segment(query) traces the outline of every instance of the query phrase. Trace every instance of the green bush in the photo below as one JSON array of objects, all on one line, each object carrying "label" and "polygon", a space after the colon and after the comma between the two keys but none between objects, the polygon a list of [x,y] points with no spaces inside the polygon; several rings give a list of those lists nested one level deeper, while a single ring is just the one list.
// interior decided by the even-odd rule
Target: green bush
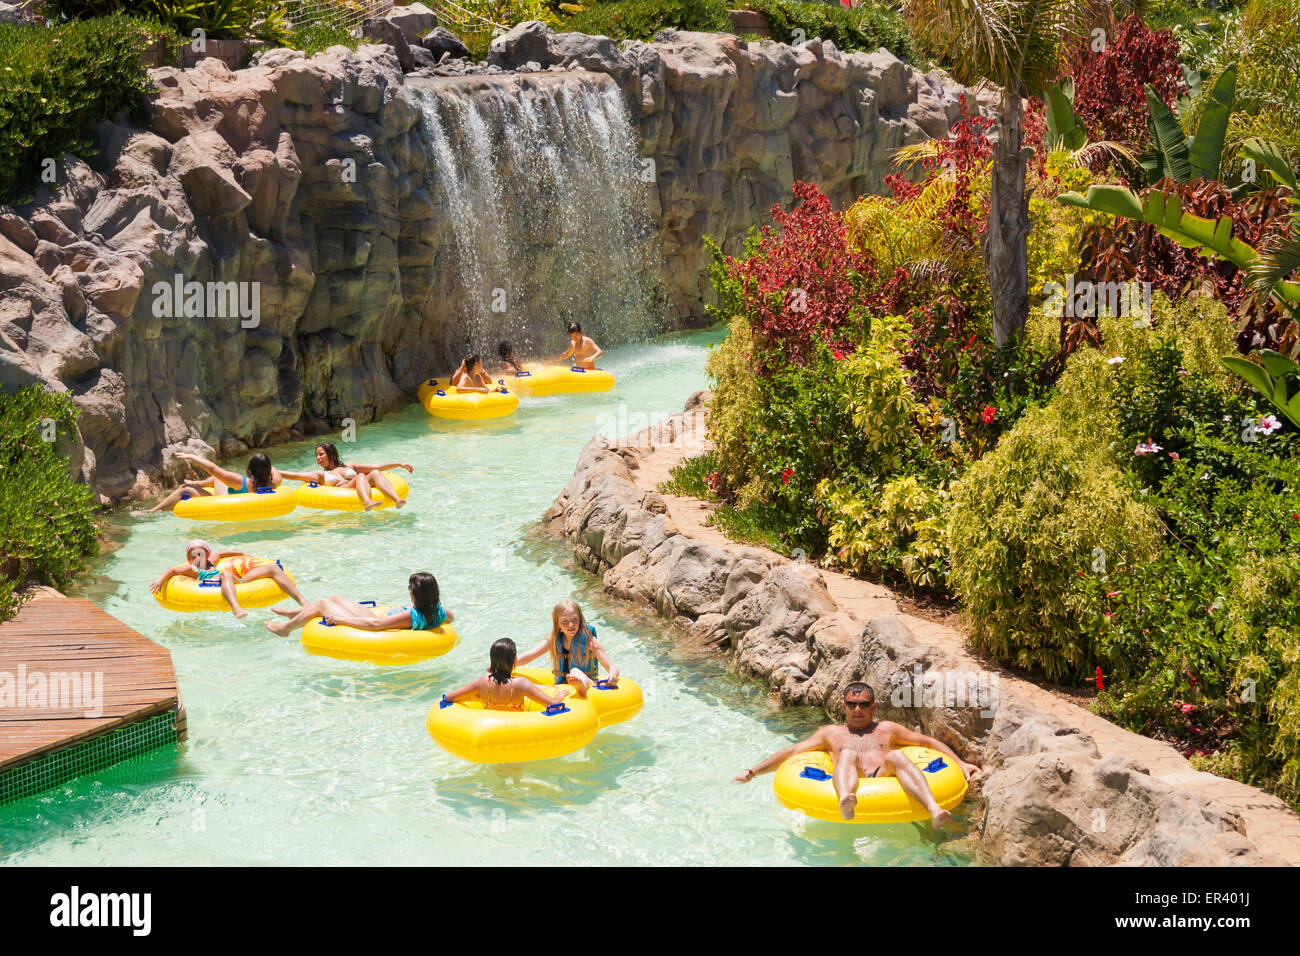
[{"label": "green bush", "polygon": [[999,659],[1059,681],[1081,680],[1096,664],[1095,634],[1089,630],[1095,608],[1086,580],[1088,575],[1153,559],[1159,552],[1161,529],[1152,509],[1135,498],[1125,477],[1111,461],[1107,447],[1071,428],[1056,407],[1029,410],[1011,431],[953,487],[948,522],[950,584],[972,617],[972,639]]},{"label": "green bush", "polygon": [[278,0],[46,0],[46,16],[71,20],[85,20],[116,14],[127,14],[152,19],[168,31],[189,39],[194,29],[202,29],[209,39],[260,39],[277,44],[289,42],[293,32],[284,4]]},{"label": "green bush", "polygon": [[771,28],[774,39],[788,43],[815,38],[832,41],[839,50],[872,52],[882,47],[889,50],[901,59],[910,60],[914,54],[906,24],[898,12],[883,4],[866,4],[849,9],[815,0],[742,0],[736,7],[756,11],[765,15]]},{"label": "green bush", "polygon": [[95,123],[124,109],[139,110],[150,85],[139,57],[151,41],[150,27],[143,21],[116,15],[100,19],[69,23],[50,28],[43,26],[0,24],[0,166],[0,199],[20,201],[19,191],[35,182],[46,159],[60,160],[65,153],[85,155],[92,150],[91,129]]},{"label": "green bush", "polygon": [[686,31],[711,32],[730,31],[730,23],[726,6],[719,0],[612,0],[594,3],[582,12],[572,16],[563,22],[563,30],[594,35],[604,35],[616,40],[630,39],[649,40],[662,30],[670,28]]},{"label": "green bush", "polygon": [[874,484],[864,493],[828,480],[818,486],[817,495],[826,515],[831,563],[858,573],[868,572],[886,576],[901,575],[911,586],[941,592],[947,585],[948,570],[945,531],[945,493],[926,484],[914,474],[889,479],[876,491]]},{"label": "green bush", "polygon": [[1190,755],[1219,751],[1218,768],[1271,789],[1293,802],[1300,801],[1300,655],[1296,640],[1300,622],[1300,468],[1290,451],[1294,443],[1279,435],[1258,442],[1222,441],[1202,434],[1199,445],[1217,450],[1225,462],[1180,460],[1151,503],[1174,531],[1160,560],[1089,580],[1098,607],[1091,624],[1100,635],[1101,658],[1112,679],[1099,701],[1102,712],[1139,732],[1175,738]]},{"label": "green bush", "polygon": [[28,386],[12,394],[0,394],[0,622],[17,613],[16,589],[29,580],[60,588],[97,552],[96,527],[92,516],[93,500],[90,490],[70,477],[68,459],[58,451],[58,439],[69,436],[77,414],[69,398],[48,393],[36,386]]}]

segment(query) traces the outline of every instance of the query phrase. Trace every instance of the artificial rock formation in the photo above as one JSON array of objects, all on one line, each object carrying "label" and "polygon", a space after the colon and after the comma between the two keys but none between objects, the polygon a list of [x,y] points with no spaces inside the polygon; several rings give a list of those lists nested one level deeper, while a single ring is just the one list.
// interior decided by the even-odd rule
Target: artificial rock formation
[{"label": "artificial rock formation", "polygon": [[[440,204],[418,95],[404,73],[437,55],[445,68],[459,48],[414,4],[370,30],[390,42],[305,56],[290,50],[263,51],[254,66],[233,73],[213,59],[186,70],[156,69],[146,128],[135,128],[123,117],[97,125],[97,157],[57,157],[56,182],[39,182],[34,200],[20,207],[0,206],[0,388],[37,382],[70,395],[80,410],[74,465],[106,502],[141,496],[180,474],[173,455],[184,448],[223,455],[372,418],[410,400],[421,377],[455,359],[468,340],[449,308],[454,223]],[[494,41],[490,63],[469,72],[558,71],[557,80],[607,74],[622,93],[631,130],[628,161],[640,169],[648,238],[657,246],[660,328],[701,323],[709,293],[701,237],[712,234],[732,252],[773,203],[789,200],[796,178],[818,183],[839,205],[881,185],[895,147],[948,132],[962,90],[939,76],[921,74],[886,53],[844,55],[828,44],[746,44],[731,36],[666,32],[657,42],[616,45],[606,38],[559,33],[531,22]],[[523,76],[481,86],[485,96],[526,96]],[[238,312],[240,294],[251,305],[256,283],[258,316]],[[206,309],[193,305],[192,283],[202,283]],[[413,73],[436,89],[427,67]]]},{"label": "artificial rock formation", "polygon": [[[697,393],[681,415],[614,442],[600,434],[583,449],[573,476],[544,517],[551,529],[571,542],[576,565],[600,576],[609,594],[654,610],[675,624],[683,638],[728,652],[739,670],[766,681],[783,704],[815,706],[842,720],[844,686],[863,679],[875,688],[881,719],[896,720],[942,740],[984,769],[977,779],[983,805],[972,848],[984,862],[1002,865],[1253,865],[1278,863],[1269,848],[1252,842],[1238,813],[1201,787],[1174,785],[1123,752],[1103,755],[1089,734],[1012,688],[981,697],[975,688],[1000,686],[985,666],[960,650],[920,641],[897,614],[883,613],[859,624],[838,607],[818,569],[753,547],[695,539],[676,527],[663,496],[636,480],[644,460],[660,446],[682,444],[681,436],[701,435],[708,393]],[[927,691],[934,675],[959,676],[973,692],[964,698]],[[1293,824],[1294,815],[1279,804],[1271,813]]]}]

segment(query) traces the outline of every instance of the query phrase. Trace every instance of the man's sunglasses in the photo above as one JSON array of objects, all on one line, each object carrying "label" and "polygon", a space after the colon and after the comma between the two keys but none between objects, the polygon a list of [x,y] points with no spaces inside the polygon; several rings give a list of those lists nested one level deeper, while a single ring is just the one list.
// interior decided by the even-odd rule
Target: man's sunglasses
[{"label": "man's sunglasses", "polygon": [[845,703],[846,707],[855,707],[868,708],[875,705],[875,700],[866,701],[860,700],[846,700]]}]

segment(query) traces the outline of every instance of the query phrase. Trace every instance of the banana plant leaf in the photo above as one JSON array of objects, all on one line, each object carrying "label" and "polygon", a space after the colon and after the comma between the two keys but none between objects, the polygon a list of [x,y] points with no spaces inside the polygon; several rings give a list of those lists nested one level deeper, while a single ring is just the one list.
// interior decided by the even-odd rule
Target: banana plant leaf
[{"label": "banana plant leaf", "polygon": [[1235,63],[1226,67],[1214,85],[1198,126],[1188,154],[1192,176],[1205,179],[1218,179],[1222,153],[1230,116],[1233,109],[1237,79],[1237,68]]},{"label": "banana plant leaf", "polygon": [[1151,121],[1150,126],[1155,144],[1161,155],[1161,164],[1169,176],[1179,183],[1189,183],[1192,177],[1192,166],[1189,159],[1188,139],[1177,118],[1148,84],[1145,90]]},{"label": "banana plant leaf", "polygon": [[[1057,198],[1062,204],[1089,209],[1148,223],[1156,227],[1161,234],[1187,248],[1200,249],[1202,255],[1222,257],[1244,271],[1252,272],[1260,257],[1258,250],[1233,235],[1232,218],[1226,216],[1213,220],[1182,211],[1180,197],[1152,189],[1143,199],[1128,188],[1111,185],[1093,185],[1083,194],[1068,191]],[[1300,305],[1300,284],[1292,281],[1279,281],[1271,291],[1280,298]]]},{"label": "banana plant leaf", "polygon": [[1048,87],[1045,93],[1047,138],[1050,145],[1075,152],[1083,148],[1087,141],[1087,133],[1079,121],[1073,108],[1072,95],[1072,81],[1068,78]]},{"label": "banana plant leaf", "polygon": [[1239,356],[1222,356],[1221,362],[1263,395],[1293,423],[1300,427],[1300,389],[1295,395],[1287,396],[1291,381],[1300,375],[1300,365],[1272,350],[1258,350],[1263,367]]}]

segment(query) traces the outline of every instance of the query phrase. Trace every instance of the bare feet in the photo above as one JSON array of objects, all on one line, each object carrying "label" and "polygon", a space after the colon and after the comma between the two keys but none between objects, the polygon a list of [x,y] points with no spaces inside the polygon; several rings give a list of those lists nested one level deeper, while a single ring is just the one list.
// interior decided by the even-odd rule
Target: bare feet
[{"label": "bare feet", "polygon": [[265,628],[278,636],[287,637],[289,632],[287,625],[288,621],[270,621],[265,624]]},{"label": "bare feet", "polygon": [[397,500],[395,504],[396,508],[401,509],[406,503],[406,499],[402,498]]},{"label": "bare feet", "polygon": [[857,796],[855,792],[847,795],[840,800],[840,808],[843,819],[850,821],[854,819],[857,800]]},{"label": "bare feet", "polygon": [[288,618],[294,617],[297,612],[292,610],[276,608],[270,608],[275,613]]},{"label": "bare feet", "polygon": [[372,501],[370,502],[364,503],[363,507],[366,512],[369,512],[373,510],[378,506],[377,502]]},{"label": "bare feet", "polygon": [[946,827],[952,820],[952,815],[948,810],[939,809],[936,813],[932,815],[932,824],[934,829],[940,829]]},{"label": "bare feet", "polygon": [[240,607],[232,608],[232,612],[237,619],[241,619],[247,616],[248,611]]}]

